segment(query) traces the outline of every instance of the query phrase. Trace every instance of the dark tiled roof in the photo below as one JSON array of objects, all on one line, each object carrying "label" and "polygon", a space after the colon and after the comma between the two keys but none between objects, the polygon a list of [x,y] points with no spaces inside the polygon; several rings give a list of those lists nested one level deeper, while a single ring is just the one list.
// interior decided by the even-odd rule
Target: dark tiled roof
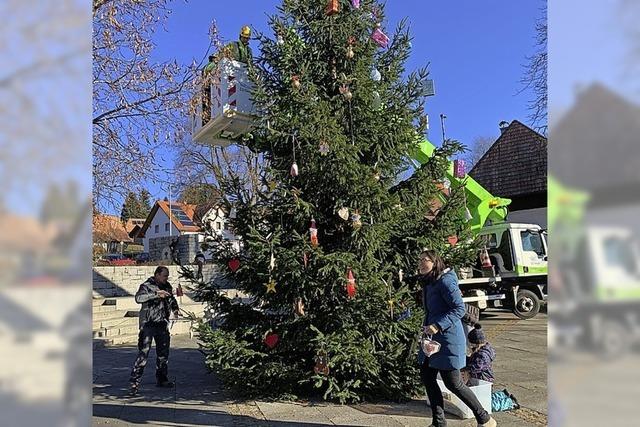
[{"label": "dark tiled roof", "polygon": [[551,127],[551,136],[553,143],[549,167],[553,174],[565,185],[597,193],[607,193],[624,185],[637,189],[640,182],[640,107],[623,96],[604,86],[596,83],[588,87],[578,94],[574,105],[557,124]]},{"label": "dark tiled roof", "polygon": [[494,195],[507,198],[547,191],[547,138],[546,138],[515,119],[504,131],[501,135],[469,173],[478,182],[488,191]]}]

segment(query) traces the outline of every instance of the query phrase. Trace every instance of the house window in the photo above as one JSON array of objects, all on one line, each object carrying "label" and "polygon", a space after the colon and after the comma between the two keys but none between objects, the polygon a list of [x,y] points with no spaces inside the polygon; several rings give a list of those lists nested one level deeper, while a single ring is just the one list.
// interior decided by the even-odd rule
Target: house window
[{"label": "house window", "polygon": [[169,223],[165,223],[165,231],[169,231]]},{"label": "house window", "polygon": [[229,223],[225,223],[224,226],[224,230],[228,230],[227,231],[231,228],[230,227]]},{"label": "house window", "polygon": [[217,222],[215,223],[216,227],[216,230],[220,230],[222,229],[222,225],[221,222]]},{"label": "house window", "polygon": [[159,225],[155,225],[154,230],[156,234],[159,233]]}]

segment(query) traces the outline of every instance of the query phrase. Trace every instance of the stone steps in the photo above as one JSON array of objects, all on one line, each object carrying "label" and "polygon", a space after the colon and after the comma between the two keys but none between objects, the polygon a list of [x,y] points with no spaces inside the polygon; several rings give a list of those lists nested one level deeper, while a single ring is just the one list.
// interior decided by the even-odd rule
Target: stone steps
[{"label": "stone steps", "polygon": [[[134,297],[97,298],[92,301],[93,311],[92,333],[95,345],[114,345],[130,343],[137,343],[139,327],[139,321],[138,317],[141,305],[135,302]],[[195,301],[186,294],[182,297],[176,297],[184,316],[185,312],[192,313],[198,317],[203,317],[206,305]],[[190,333],[191,327],[191,322],[184,319],[174,323],[171,330],[172,335]]]},{"label": "stone steps", "polygon": [[[97,336],[96,331],[94,331],[94,346],[108,346],[126,344],[136,344],[138,340],[138,329],[137,325],[132,329],[126,328],[126,331],[130,333],[115,335]],[[178,321],[171,327],[171,335],[179,335],[190,334],[192,331],[192,326],[190,321]]]}]

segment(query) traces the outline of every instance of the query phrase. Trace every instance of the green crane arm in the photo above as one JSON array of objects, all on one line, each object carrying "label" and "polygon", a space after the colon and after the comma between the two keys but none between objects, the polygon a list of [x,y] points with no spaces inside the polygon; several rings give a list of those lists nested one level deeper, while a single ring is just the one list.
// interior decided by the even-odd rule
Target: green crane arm
[{"label": "green crane arm", "polygon": [[[471,177],[467,175],[463,178],[456,178],[454,175],[454,163],[450,161],[447,173],[447,177],[451,182],[460,181],[464,183],[467,206],[467,208],[471,214],[470,225],[472,231],[477,232],[485,225],[487,221],[498,222],[502,222],[506,219],[508,212],[507,206],[511,203],[510,199],[495,197]],[[425,138],[418,146],[416,150],[411,154],[412,158],[421,164],[425,163],[432,157],[436,147]]]}]

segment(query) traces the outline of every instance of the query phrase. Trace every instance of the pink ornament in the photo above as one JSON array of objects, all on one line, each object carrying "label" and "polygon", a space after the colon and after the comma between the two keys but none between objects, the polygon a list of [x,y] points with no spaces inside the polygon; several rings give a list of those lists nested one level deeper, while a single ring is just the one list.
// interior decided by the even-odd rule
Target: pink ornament
[{"label": "pink ornament", "polygon": [[299,173],[298,166],[296,162],[294,162],[291,167],[290,172],[291,176],[293,177],[297,177]]},{"label": "pink ornament", "polygon": [[353,8],[358,9],[360,6],[360,0],[352,0],[352,4]]},{"label": "pink ornament", "polygon": [[376,28],[373,33],[371,37],[380,47],[385,48],[388,46],[389,41],[389,37],[384,34],[380,28]]},{"label": "pink ornament", "polygon": [[464,178],[465,174],[465,161],[461,159],[456,159],[458,160],[454,160],[454,177],[459,178]]}]

